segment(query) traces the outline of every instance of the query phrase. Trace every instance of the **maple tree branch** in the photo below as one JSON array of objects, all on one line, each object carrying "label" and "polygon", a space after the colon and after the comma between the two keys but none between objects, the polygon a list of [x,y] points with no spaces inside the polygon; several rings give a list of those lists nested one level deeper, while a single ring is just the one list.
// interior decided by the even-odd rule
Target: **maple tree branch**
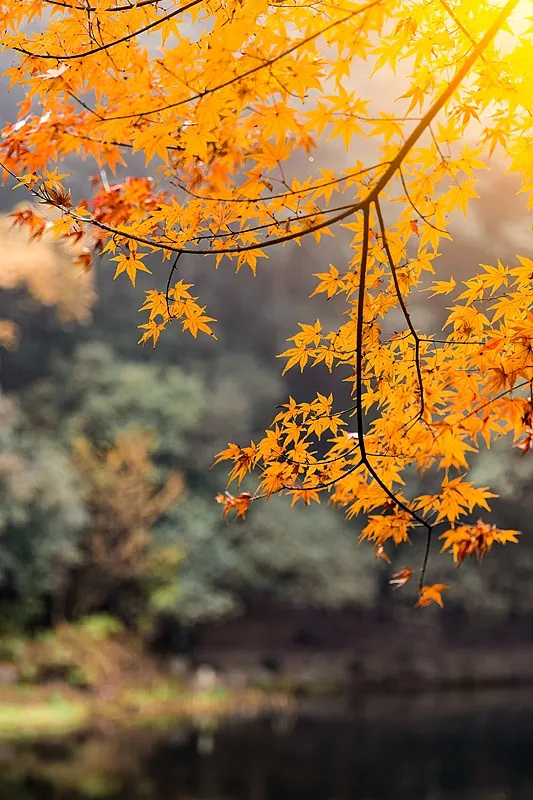
[{"label": "maple tree branch", "polygon": [[410,196],[405,180],[402,168],[399,165],[398,172],[407,200],[414,211],[428,226],[440,233],[448,233],[445,230],[438,227],[429,221],[429,216],[422,213],[417,207]]},{"label": "maple tree branch", "polygon": [[179,260],[182,254],[181,252],[178,252],[172,265],[167,281],[165,294],[165,298],[169,320],[175,317],[171,314],[169,300],[170,285],[174,274],[177,268]]},{"label": "maple tree branch", "polygon": [[420,360],[420,339],[414,327],[404,299],[400,287],[395,266],[387,237],[386,230],[379,200],[377,197],[374,204],[376,209],[383,244],[391,272],[397,298],[404,317],[414,342],[415,352],[414,358],[420,395],[420,407],[418,415],[419,420],[423,415],[425,407],[424,394],[424,390]]},{"label": "maple tree branch", "polygon": [[[473,37],[460,20],[455,13],[453,9],[446,0],[438,0],[457,27],[465,36],[473,47],[475,47],[476,43]],[[481,59],[486,62],[485,55],[480,55]]]},{"label": "maple tree branch", "polygon": [[[340,480],[336,477],[327,482],[321,482],[310,485],[305,485],[305,482],[298,488],[303,491],[318,490],[323,490],[335,484]],[[359,461],[352,465],[343,473],[342,478],[344,478],[352,474],[364,464],[362,457]],[[293,487],[285,486],[281,487],[290,491],[298,490]],[[289,459],[285,460],[290,463]]]},{"label": "maple tree branch", "polygon": [[416,521],[428,529],[430,524],[425,520],[398,497],[383,481],[376,470],[370,463],[366,452],[365,443],[364,418],[362,401],[363,387],[363,342],[364,306],[366,286],[366,273],[368,260],[370,220],[370,206],[366,206],[363,210],[362,253],[361,253],[357,311],[356,336],[355,390],[357,404],[356,413],[357,432],[362,462],[370,474],[387,495],[392,502],[401,509],[406,512]]},{"label": "maple tree branch", "polygon": [[524,380],[523,382],[516,384],[508,389],[504,390],[501,392],[475,408],[461,419],[465,420],[473,416],[490,405],[492,403],[502,398],[516,390],[526,387],[530,385],[530,380]]},{"label": "maple tree branch", "polygon": [[292,46],[278,55],[266,60],[262,63],[213,87],[204,89],[188,98],[157,108],[132,114],[118,115],[106,117],[105,121],[116,121],[134,118],[140,118],[172,109],[199,100],[254,74],[264,69],[268,69],[274,64],[317,38],[358,15],[380,4],[381,0],[372,0],[339,20],[334,21],[320,30],[297,42]]},{"label": "maple tree branch", "polygon": [[434,131],[432,123],[428,127],[429,132],[434,145],[436,150],[439,155],[442,163],[446,160]]},{"label": "maple tree branch", "polygon": [[421,594],[425,581],[425,577],[427,570],[431,548],[432,540],[433,526],[428,523],[426,525],[426,540],[424,554],[419,576],[418,589],[419,594]]},{"label": "maple tree branch", "polygon": [[[427,529],[427,541],[430,542],[431,532],[431,525],[399,498],[396,493],[385,484],[376,470],[370,463],[366,452],[363,409],[362,403],[363,381],[363,322],[366,285],[366,272],[368,260],[370,221],[370,203],[363,210],[362,251],[361,256],[358,295],[356,333],[355,389],[357,406],[356,412],[357,432],[362,462],[372,477],[395,505],[410,515],[411,518]],[[422,566],[419,592],[421,589],[427,566],[428,552]],[[379,208],[379,204],[375,207]]]},{"label": "maple tree branch", "polygon": [[[66,87],[64,92],[69,96],[85,110],[100,121],[104,121],[104,118],[94,109],[77,95],[68,88],[67,89],[68,85],[65,80]],[[82,138],[81,136],[76,138]]]},{"label": "maple tree branch", "polygon": [[[243,196],[239,197],[224,198],[214,195],[210,196],[198,194],[176,180],[170,182],[184,192],[195,199],[219,203],[248,203],[252,204],[259,203],[267,203],[273,200],[280,199],[286,197],[292,197],[296,194],[308,195],[314,193],[316,190],[345,182],[357,176],[368,173],[383,167],[390,162],[382,162],[356,171],[347,171],[346,174],[337,176],[329,180],[311,185],[305,189],[292,190],[270,195],[267,197],[256,196],[251,198]],[[124,145],[120,143],[110,142],[110,144],[116,144],[120,146],[132,147],[132,145]],[[269,178],[271,182],[279,181],[279,179]],[[181,149],[179,148],[168,148],[171,149]],[[90,141],[99,141],[93,139]]]},{"label": "maple tree branch", "polygon": [[[246,234],[251,233],[275,227],[282,228],[290,223],[298,223],[310,219],[335,213],[347,208],[351,208],[351,204],[345,204],[343,205],[326,208],[317,207],[317,209],[298,216],[298,212],[294,215],[282,219],[278,219],[267,209],[271,221],[246,228]],[[244,232],[237,230],[230,230],[226,231],[222,231],[200,234],[191,238],[190,242],[218,241],[228,238],[237,237]],[[300,233],[304,236],[307,231],[307,227]],[[288,210],[285,205],[281,210]],[[300,194],[296,190],[293,194]],[[327,227],[326,223],[322,228]],[[212,251],[205,251],[209,253]]]},{"label": "maple tree branch", "polygon": [[362,458],[366,460],[362,398],[363,388],[363,328],[364,306],[366,287],[366,272],[368,259],[370,220],[370,207],[366,206],[363,211],[362,250],[359,271],[359,279],[357,313],[356,334],[356,340],[355,383],[354,390],[356,398],[356,422],[358,439]]},{"label": "maple tree branch", "polygon": [[[364,199],[355,203],[346,210],[326,222],[322,222],[310,226],[304,231],[292,232],[280,237],[260,242],[212,251],[217,254],[235,254],[286,243],[318,231],[322,228],[342,222],[358,211],[363,210],[377,199],[403,162],[408,154],[442,108],[451,97],[473,65],[497,33],[520,0],[508,0],[494,22],[459,68],[450,82],[411,133],[389,164],[384,173]],[[113,227],[92,219],[79,218],[79,222],[87,222],[96,226],[107,232],[129,237],[134,241],[151,245],[155,244],[145,238],[125,233]],[[203,251],[158,243],[164,250],[196,255]]]},{"label": "maple tree branch", "polygon": [[112,7],[107,7],[100,9],[94,6],[86,5],[74,5],[64,2],[61,0],[42,0],[48,5],[52,5],[75,10],[91,12],[96,12],[103,11],[115,13],[115,12],[128,11],[151,5],[156,5],[162,0],[139,0],[139,2]]},{"label": "maple tree branch", "polygon": [[[286,235],[262,242],[222,249],[213,252],[219,253],[235,254],[277,244],[282,244],[318,231],[322,228],[342,221],[359,210],[363,210],[366,205],[374,202],[396,172],[414,145],[459,85],[477,59],[504,23],[507,17],[520,0],[508,0],[492,25],[466,59],[446,88],[417,125],[378,180],[365,199],[354,204],[328,221],[309,226],[305,231],[290,232]],[[132,235],[94,219],[78,218],[78,222],[87,222],[109,233],[121,235],[143,244],[155,244],[144,237]],[[199,250],[158,243],[165,251],[199,254]],[[302,45],[305,42],[300,42],[273,59],[275,61]],[[351,17],[374,6],[378,0],[352,12]],[[272,63],[272,59],[263,65],[253,68],[253,72]],[[310,36],[304,41],[309,41],[320,34]],[[211,94],[217,87],[205,91]],[[321,34],[331,27],[331,25],[321,31]],[[347,19],[332,23],[333,26]],[[224,84],[232,83],[236,78]],[[240,77],[246,77],[245,73]]]},{"label": "maple tree branch", "polygon": [[483,36],[463,63],[457,70],[447,86],[408,137],[382,178],[378,182],[377,186],[373,188],[367,200],[372,203],[389,182],[412,148],[431,123],[438,113],[452,96],[477,60],[499,31],[520,0],[508,0],[493,23]]},{"label": "maple tree branch", "polygon": [[81,59],[108,50],[117,45],[131,40],[168,21],[179,14],[183,13],[202,2],[202,0],[191,0],[185,5],[177,8],[160,18],[135,31],[131,32],[120,38],[96,47],[84,52],[66,55],[59,53],[55,53],[51,54],[47,53],[41,54],[32,52],[20,47],[13,47],[14,51],[19,52],[30,57],[49,60],[50,59],[60,62],[76,59]]}]

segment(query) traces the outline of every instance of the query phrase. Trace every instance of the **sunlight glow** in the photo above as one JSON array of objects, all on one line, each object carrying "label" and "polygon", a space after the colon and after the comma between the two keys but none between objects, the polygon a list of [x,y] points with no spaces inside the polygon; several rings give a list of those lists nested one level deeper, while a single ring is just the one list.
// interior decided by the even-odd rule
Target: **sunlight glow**
[{"label": "sunlight glow", "polygon": [[[531,0],[520,0],[520,1],[510,17],[509,26],[513,33],[519,36],[524,34],[527,30],[532,28],[533,24],[533,6]],[[489,0],[488,5],[497,8],[501,8],[504,4],[504,0]]]}]

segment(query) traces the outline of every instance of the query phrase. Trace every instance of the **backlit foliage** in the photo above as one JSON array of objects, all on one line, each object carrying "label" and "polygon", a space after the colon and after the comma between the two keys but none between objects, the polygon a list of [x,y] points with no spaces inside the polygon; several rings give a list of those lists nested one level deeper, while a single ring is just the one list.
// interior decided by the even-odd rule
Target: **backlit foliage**
[{"label": "backlit foliage", "polygon": [[[479,175],[495,151],[519,177],[530,208],[533,204],[533,36],[527,0],[248,0],[190,0],[181,4],[152,0],[10,0],[2,6],[2,44],[16,55],[8,79],[26,89],[18,120],[4,128],[0,152],[5,177],[17,178],[46,207],[63,211],[52,223],[53,234],[62,240],[88,242],[79,263],[88,269],[93,256],[108,252],[118,275],[134,282],[149,253],[158,252],[169,263],[167,292],[149,291],[144,302],[141,342],[155,343],[173,319],[193,335],[215,335],[216,323],[193,289],[178,276],[181,255],[198,255],[198,269],[207,269],[206,254],[222,269],[265,269],[277,246],[313,240],[325,248],[342,226],[350,239],[333,264],[325,256],[314,294],[344,302],[344,312],[333,326],[302,323],[282,355],[286,371],[322,364],[352,385],[353,403],[342,409],[331,394],[286,402],[262,439],[247,446],[232,444],[217,458],[230,461],[231,478],[239,486],[251,471],[258,475],[257,491],[220,494],[225,513],[243,517],[252,500],[287,491],[295,501],[309,503],[327,497],[350,517],[367,515],[363,536],[386,561],[388,548],[424,535],[426,546],[420,573],[418,606],[442,602],[443,584],[424,585],[433,528],[445,526],[444,544],[458,562],[468,555],[482,556],[495,542],[515,541],[515,534],[476,520],[495,493],[468,481],[469,457],[507,433],[526,454],[531,444],[533,357],[533,260],[523,253],[510,264],[481,265],[475,278],[461,282],[439,270],[439,241],[450,238],[450,219],[455,210],[467,215]],[[409,313],[409,297],[429,285],[427,300],[446,294],[450,312],[443,330],[417,330]],[[73,153],[94,160],[98,174],[92,198],[73,199],[57,165]],[[109,184],[108,174],[138,151],[165,182],[137,177]],[[429,493],[416,497],[407,478],[412,469],[434,476]],[[346,151],[346,168],[330,166],[329,140]],[[41,223],[37,215],[27,222],[38,237]]]}]

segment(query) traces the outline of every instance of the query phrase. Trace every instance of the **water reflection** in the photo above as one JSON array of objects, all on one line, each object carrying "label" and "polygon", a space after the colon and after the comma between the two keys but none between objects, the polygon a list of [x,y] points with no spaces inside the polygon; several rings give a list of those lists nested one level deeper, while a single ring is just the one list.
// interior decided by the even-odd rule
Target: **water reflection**
[{"label": "water reflection", "polygon": [[517,692],[505,695],[397,697],[369,697],[357,706],[322,704],[303,709],[298,716],[289,714],[254,721],[226,723],[218,728],[208,722],[199,730],[176,726],[164,731],[131,730],[120,735],[112,731],[60,742],[44,742],[0,746],[0,800],[179,800],[527,800],[533,799],[533,695]]}]

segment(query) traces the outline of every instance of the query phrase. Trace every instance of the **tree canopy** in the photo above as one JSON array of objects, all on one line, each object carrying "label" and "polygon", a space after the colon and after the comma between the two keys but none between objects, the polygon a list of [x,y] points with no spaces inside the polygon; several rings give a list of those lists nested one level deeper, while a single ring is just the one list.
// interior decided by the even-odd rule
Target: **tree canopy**
[{"label": "tree canopy", "polygon": [[[428,558],[434,539],[458,564],[471,555],[481,559],[494,543],[517,542],[517,531],[501,529],[486,517],[498,487],[479,487],[469,476],[470,456],[506,434],[524,457],[533,445],[532,259],[522,252],[513,263],[478,264],[472,277],[443,273],[438,253],[459,211],[468,216],[479,178],[498,159],[517,175],[530,208],[533,204],[532,27],[526,0],[409,0],[314,0],[193,0],[177,5],[156,0],[12,0],[3,5],[1,45],[15,56],[5,75],[25,91],[18,118],[4,128],[0,156],[4,176],[27,188],[35,205],[15,210],[13,222],[29,226],[33,238],[46,232],[79,248],[76,261],[85,271],[104,253],[115,263],[115,276],[135,282],[151,254],[160,253],[164,275],[144,297],[141,342],[156,345],[163,331],[176,322],[192,336],[216,337],[217,322],[180,270],[188,256],[199,274],[210,268],[264,270],[283,248],[314,241],[322,261],[313,294],[336,304],[313,323],[302,323],[282,353],[284,371],[324,366],[331,372],[331,389],[302,399],[290,398],[277,412],[264,436],[249,444],[231,442],[217,457],[230,462],[230,480],[238,486],[217,497],[227,515],[245,516],[251,501],[284,492],[305,505],[326,497],[350,517],[366,516],[361,538],[370,540],[378,557],[389,559],[391,547],[423,536],[418,605],[441,604],[445,584],[426,581]],[[71,192],[63,161],[84,157],[95,163],[94,187],[82,198]],[[436,309],[419,322],[410,303],[422,290]],[[154,175],[132,175],[136,152],[142,153]],[[334,390],[347,381],[353,398],[347,405],[335,401]],[[414,567],[405,567],[391,579],[397,587],[410,580]],[[117,182],[110,176],[118,167],[127,176]],[[336,236],[335,264],[327,255]],[[442,324],[442,296],[450,306]]]}]

